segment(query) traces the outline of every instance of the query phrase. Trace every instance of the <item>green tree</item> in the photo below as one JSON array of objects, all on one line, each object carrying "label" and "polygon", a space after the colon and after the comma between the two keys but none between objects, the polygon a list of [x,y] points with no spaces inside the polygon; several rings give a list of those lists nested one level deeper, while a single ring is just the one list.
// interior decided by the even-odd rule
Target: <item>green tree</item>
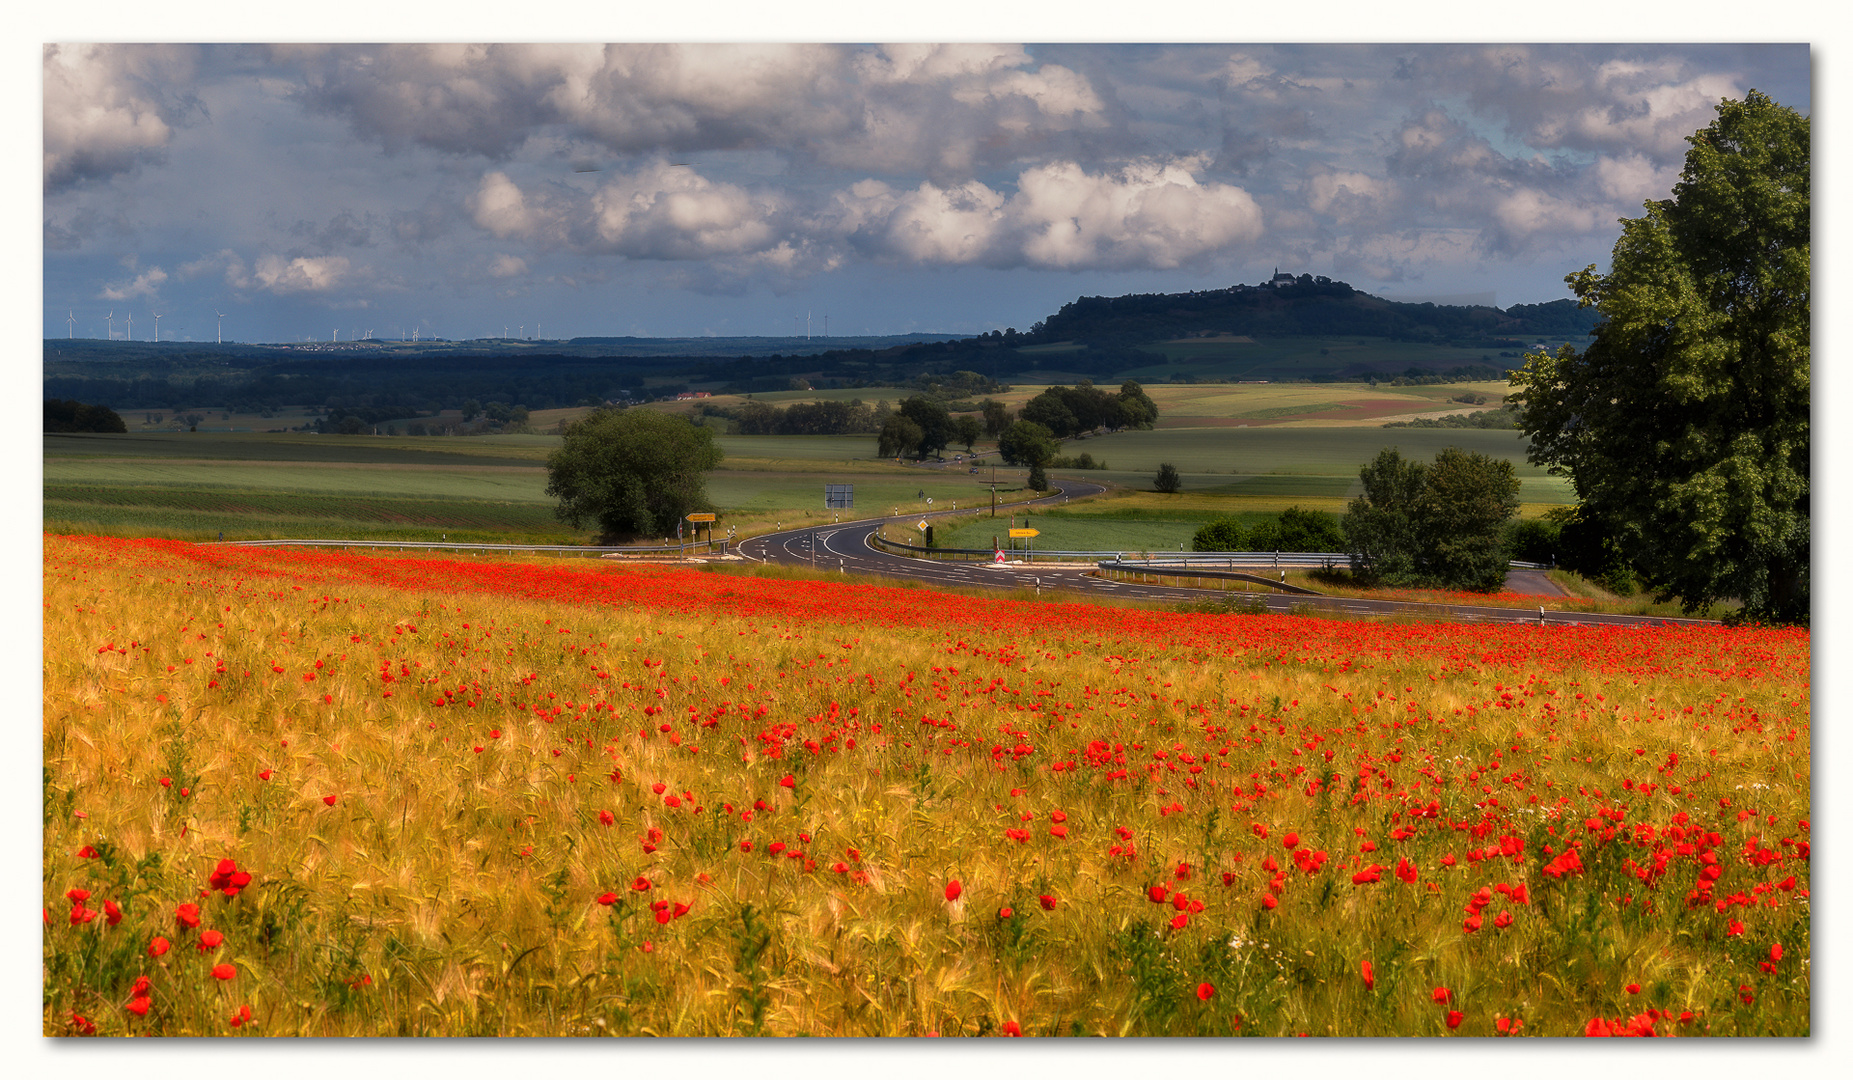
[{"label": "green tree", "polygon": [[1030,465],[1025,485],[1035,492],[1044,492],[1050,490],[1050,485],[1047,478],[1044,465],[1040,462],[1035,462]]},{"label": "green tree", "polygon": [[976,443],[984,434],[984,428],[977,416],[968,413],[957,416],[954,420],[954,442],[965,446],[968,454],[972,451]]},{"label": "green tree", "polygon": [[934,398],[924,395],[915,395],[903,401],[897,412],[918,426],[922,432],[917,448],[918,456],[923,457],[930,453],[940,454],[953,439],[954,427],[950,415],[943,403]]},{"label": "green tree", "polygon": [[1181,489],[1181,475],[1175,466],[1169,462],[1160,464],[1154,479],[1154,487],[1157,491],[1167,493],[1175,493]]},{"label": "green tree", "polygon": [[1517,511],[1520,485],[1511,462],[1450,446],[1439,453],[1428,470],[1426,485],[1416,505],[1416,532],[1422,544],[1418,559],[1425,575],[1451,587],[1486,593],[1502,587],[1508,570],[1505,537],[1507,523]]},{"label": "green tree", "polygon": [[1059,444],[1048,428],[1031,421],[1019,420],[1012,424],[1000,434],[998,442],[999,453],[1005,464],[1044,467],[1057,453]]},{"label": "green tree", "polygon": [[1151,429],[1158,417],[1158,408],[1136,381],[1128,380],[1122,384],[1118,397],[1122,412],[1115,418],[1124,420],[1122,425],[1139,429]]},{"label": "green tree", "polygon": [[618,410],[600,409],[567,426],[562,447],[549,455],[547,495],[560,499],[555,515],[577,529],[594,523],[606,539],[670,535],[686,514],[712,508],[705,495],[705,475],[723,459],[711,430],[693,425],[684,417],[641,408]]},{"label": "green tree", "polygon": [[1662,596],[1677,595],[1688,612],[1732,596],[1742,601],[1746,617],[1806,622],[1810,611],[1811,120],[1753,90],[1744,101],[1722,101],[1715,122],[1693,135],[1680,179],[1668,200],[1647,202],[1643,217],[1625,220],[1606,276],[1592,266],[1566,279],[1584,306],[1596,306],[1602,317],[1588,349],[1529,354],[1512,381],[1524,409],[1519,429],[1530,437],[1530,459],[1571,480],[1586,521],[1598,525]]},{"label": "green tree", "polygon": [[1191,546],[1193,551],[1203,552],[1248,550],[1247,543],[1248,533],[1235,517],[1223,517],[1208,523],[1199,528],[1193,536]]},{"label": "green tree", "polygon": [[878,435],[878,457],[898,456],[916,452],[922,442],[923,432],[919,425],[901,413],[894,413],[889,416],[883,424]]},{"label": "green tree", "polygon": [[1394,447],[1385,449],[1359,472],[1365,493],[1350,503],[1342,528],[1354,572],[1363,578],[1395,584],[1432,585],[1489,592],[1502,585],[1506,572],[1505,525],[1516,510],[1519,483],[1510,462],[1454,447],[1445,448],[1431,464],[1407,460]]},{"label": "green tree", "polygon": [[985,435],[992,437],[999,436],[1012,421],[1012,417],[1002,402],[987,398],[981,404]]}]

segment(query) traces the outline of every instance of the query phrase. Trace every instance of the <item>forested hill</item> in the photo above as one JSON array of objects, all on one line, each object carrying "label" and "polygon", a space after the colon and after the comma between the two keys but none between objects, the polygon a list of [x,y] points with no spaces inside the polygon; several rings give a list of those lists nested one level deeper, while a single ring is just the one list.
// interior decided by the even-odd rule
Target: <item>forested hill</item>
[{"label": "forested hill", "polygon": [[1599,318],[1594,308],[1583,309],[1570,299],[1501,309],[1483,306],[1443,306],[1389,301],[1357,291],[1345,283],[1305,274],[1288,285],[1236,285],[1226,289],[1173,294],[1139,294],[1116,297],[1083,297],[1067,304],[1027,335],[1035,343],[1066,341],[1105,346],[1224,334],[1268,337],[1350,335],[1405,341],[1442,342],[1476,348],[1492,348],[1547,337],[1579,337],[1588,333]]}]

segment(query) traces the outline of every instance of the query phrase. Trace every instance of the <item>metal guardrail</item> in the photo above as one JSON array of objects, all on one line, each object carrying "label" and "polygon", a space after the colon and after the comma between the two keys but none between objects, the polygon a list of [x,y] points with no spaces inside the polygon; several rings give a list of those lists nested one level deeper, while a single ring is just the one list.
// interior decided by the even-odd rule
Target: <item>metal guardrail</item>
[{"label": "metal guardrail", "polygon": [[[1113,562],[1127,566],[1221,569],[1233,570],[1244,567],[1301,567],[1315,565],[1327,567],[1348,566],[1352,556],[1343,552],[1199,552],[1155,553],[1143,551],[1088,551],[1007,549],[1035,560]],[[930,548],[887,539],[877,531],[870,536],[878,547],[911,557],[956,556],[993,557],[994,549]],[[1508,565],[1515,569],[1551,569],[1554,564],[1512,560]]]}]

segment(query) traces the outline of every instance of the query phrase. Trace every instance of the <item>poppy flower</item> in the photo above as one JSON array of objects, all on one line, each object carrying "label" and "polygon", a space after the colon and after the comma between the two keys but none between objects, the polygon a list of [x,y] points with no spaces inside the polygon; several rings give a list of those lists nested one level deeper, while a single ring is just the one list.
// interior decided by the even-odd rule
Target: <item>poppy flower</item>
[{"label": "poppy flower", "polygon": [[609,825],[618,819],[611,816],[611,811],[607,810],[600,810],[598,813],[598,823],[601,825]]},{"label": "poppy flower", "polygon": [[200,923],[200,912],[197,904],[189,902],[180,904],[176,909],[175,916],[177,924],[183,928],[189,929],[198,927]]},{"label": "poppy flower", "polygon": [[1513,919],[1509,911],[1502,910],[1494,919],[1495,928],[1504,929],[1510,926],[1513,921]]},{"label": "poppy flower", "polygon": [[196,949],[201,952],[206,952],[218,947],[224,941],[224,935],[216,930],[206,930],[201,933]]},{"label": "poppy flower", "polygon": [[1188,924],[1189,920],[1189,916],[1188,912],[1180,912],[1170,921],[1170,925],[1173,930],[1183,930]]},{"label": "poppy flower", "polygon": [[90,897],[91,893],[87,890],[79,888],[73,888],[65,894],[67,899],[71,900],[74,905],[80,905]]},{"label": "poppy flower", "polygon": [[615,892],[608,892],[597,897],[597,903],[606,906],[611,906],[617,901],[617,895]]},{"label": "poppy flower", "polygon": [[250,1005],[246,1004],[241,1006],[239,1010],[230,1016],[229,1022],[232,1027],[239,1027],[250,1021],[251,1017]]},{"label": "poppy flower", "polygon": [[170,942],[164,937],[156,936],[150,942],[146,951],[150,956],[157,957],[164,955],[170,948]]},{"label": "poppy flower", "polygon": [[1196,990],[1196,995],[1199,1000],[1206,1001],[1210,1000],[1214,995],[1216,991],[1214,986],[1208,982],[1204,982],[1199,984]]},{"label": "poppy flower", "polygon": [[337,804],[337,795],[333,794],[329,794],[322,797],[324,804],[331,807]]},{"label": "poppy flower", "polygon": [[1770,963],[1777,963],[1782,959],[1783,951],[1780,942],[1772,944],[1769,955]]},{"label": "poppy flower", "polygon": [[1265,894],[1261,900],[1262,906],[1267,909],[1275,909],[1278,905],[1278,900],[1273,894]]},{"label": "poppy flower", "polygon": [[70,925],[75,926],[95,920],[97,912],[83,907],[79,905],[72,908],[69,917]]},{"label": "poppy flower", "polygon": [[81,858],[98,858],[99,854],[95,848],[89,845],[85,845],[78,850],[76,854]]},{"label": "poppy flower", "polygon": [[1013,908],[1006,906],[999,909],[998,916],[1001,919],[1007,919],[1012,917],[1014,913]]},{"label": "poppy flower", "polygon": [[1049,830],[1049,834],[1057,838],[1065,839],[1069,833],[1066,825],[1057,825],[1052,825]]},{"label": "poppy flower", "polygon": [[788,774],[779,780],[779,786],[789,789],[795,787],[795,776]]},{"label": "poppy flower", "polygon": [[125,1010],[137,1016],[146,1016],[151,1006],[151,998],[143,996],[134,997],[124,1005]]},{"label": "poppy flower", "polygon": [[1373,966],[1370,960],[1366,959],[1361,962],[1361,973],[1363,981],[1367,989],[1374,989],[1374,971]]},{"label": "poppy flower", "polygon": [[231,963],[222,963],[214,967],[211,972],[214,978],[223,981],[228,981],[235,977],[236,973],[236,968]]},{"label": "poppy flower", "polygon": [[1039,896],[1039,902],[1042,908],[1046,911],[1051,911],[1055,909],[1057,905],[1057,901],[1055,897],[1047,894]]},{"label": "poppy flower", "polygon": [[151,992],[151,981],[145,974],[137,978],[131,989],[131,997],[147,997]]},{"label": "poppy flower", "polygon": [[1630,983],[1624,988],[1626,993],[1633,995],[1639,994],[1641,990],[1639,983]]},{"label": "poppy flower", "polygon": [[1445,987],[1435,987],[1431,992],[1431,999],[1434,1003],[1441,1004],[1445,1004],[1452,1000],[1452,991]]},{"label": "poppy flower", "polygon": [[269,769],[266,769],[259,772],[257,775],[260,780],[269,781],[273,775],[273,770]]},{"label": "poppy flower", "polygon": [[946,900],[950,902],[958,900],[961,895],[963,890],[962,883],[956,879],[952,879],[945,887],[944,894]]},{"label": "poppy flower", "polygon": [[1463,1014],[1457,1010],[1450,1010],[1447,1015],[1446,1021],[1447,1027],[1451,1030],[1457,1029],[1463,1020]]},{"label": "poppy flower", "polygon": [[1003,1026],[1003,1030],[1008,1037],[1021,1037],[1021,1028],[1017,1020],[1008,1020]]},{"label": "poppy flower", "polygon": [[631,885],[632,891],[645,892],[652,888],[652,883],[645,877],[640,876],[634,879]]},{"label": "poppy flower", "polygon": [[1299,835],[1295,832],[1290,831],[1283,836],[1282,843],[1285,848],[1290,849],[1297,847],[1300,841]]}]

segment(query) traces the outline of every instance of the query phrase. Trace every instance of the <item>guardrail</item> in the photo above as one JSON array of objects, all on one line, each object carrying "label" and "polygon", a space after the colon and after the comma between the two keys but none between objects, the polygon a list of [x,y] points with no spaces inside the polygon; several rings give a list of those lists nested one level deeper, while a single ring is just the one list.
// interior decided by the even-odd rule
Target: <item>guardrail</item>
[{"label": "guardrail", "polygon": [[[1342,552],[1192,552],[1164,553],[1113,551],[1087,551],[1006,549],[1029,560],[1112,562],[1129,567],[1143,566],[1153,568],[1218,569],[1233,570],[1244,567],[1294,568],[1317,566],[1329,569],[1350,565],[1351,554]],[[931,548],[887,539],[878,530],[870,534],[871,542],[878,548],[911,557],[974,557],[989,559],[995,556],[995,549]],[[1514,560],[1507,565],[1515,569],[1550,569],[1555,565]]]}]

